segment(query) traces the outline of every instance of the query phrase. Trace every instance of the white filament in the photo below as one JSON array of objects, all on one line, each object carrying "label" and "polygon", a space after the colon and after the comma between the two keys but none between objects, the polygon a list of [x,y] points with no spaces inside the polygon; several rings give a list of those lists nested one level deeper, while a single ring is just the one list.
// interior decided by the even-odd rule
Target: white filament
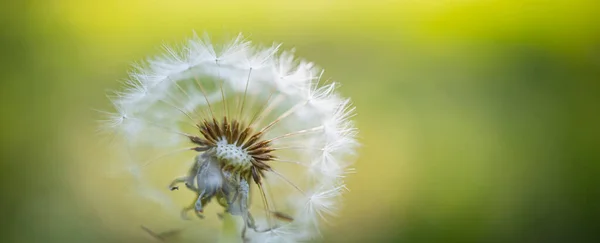
[{"label": "white filament", "polygon": [[[352,157],[358,144],[355,138],[357,131],[351,120],[355,111],[349,100],[341,98],[336,91],[337,83],[320,80],[324,71],[308,61],[296,59],[292,50],[279,52],[279,45],[263,47],[254,46],[241,35],[222,45],[214,45],[206,34],[202,37],[195,36],[178,48],[166,47],[163,55],[136,65],[121,91],[114,92],[110,97],[115,109],[104,122],[103,127],[124,138],[133,150],[149,148],[172,150],[190,145],[186,134],[200,135],[197,130],[191,130],[189,124],[211,119],[221,120],[223,115],[232,114],[241,122],[265,133],[262,137],[276,139],[277,147],[301,147],[308,148],[288,150],[284,157],[302,166],[287,163],[294,167],[278,168],[286,163],[268,162],[287,183],[270,179],[265,181],[274,191],[266,202],[276,201],[278,205],[286,205],[284,210],[295,219],[291,222],[280,222],[269,227],[280,226],[268,232],[247,232],[252,242],[293,242],[305,240],[314,236],[320,220],[335,213],[340,206],[339,199],[344,187],[343,179],[353,161]],[[214,152],[218,158],[237,166],[251,166],[251,156],[241,147],[220,139]],[[265,226],[263,206],[254,204],[251,209],[258,224]],[[290,182],[300,190],[288,190]],[[159,162],[149,166],[162,166]],[[267,176],[273,171],[266,171]],[[151,193],[144,189],[145,194]]]}]

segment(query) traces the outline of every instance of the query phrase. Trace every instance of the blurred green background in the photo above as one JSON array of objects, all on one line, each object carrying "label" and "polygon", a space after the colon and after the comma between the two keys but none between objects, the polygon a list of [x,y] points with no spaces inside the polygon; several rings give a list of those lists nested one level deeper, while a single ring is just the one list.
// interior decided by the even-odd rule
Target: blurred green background
[{"label": "blurred green background", "polygon": [[99,179],[106,149],[99,146],[94,132],[99,115],[92,108],[111,109],[105,92],[119,87],[118,81],[126,78],[131,63],[159,52],[162,43],[180,43],[194,31],[206,31],[218,38],[242,32],[261,43],[284,42],[284,48],[296,47],[298,55],[325,67],[327,75],[342,83],[341,94],[352,97],[358,110],[357,122],[362,144],[355,174],[349,177],[345,205],[338,219],[325,229],[323,242],[599,242],[600,216],[600,128],[600,3],[595,0],[554,1],[531,0],[445,0],[365,1],[319,0],[290,1],[272,0],[239,1],[235,0],[108,0],[100,1],[58,0],[36,1],[4,1],[0,7],[0,191],[0,242],[148,242],[148,238],[128,218],[120,199],[109,196],[115,185],[106,185]]}]

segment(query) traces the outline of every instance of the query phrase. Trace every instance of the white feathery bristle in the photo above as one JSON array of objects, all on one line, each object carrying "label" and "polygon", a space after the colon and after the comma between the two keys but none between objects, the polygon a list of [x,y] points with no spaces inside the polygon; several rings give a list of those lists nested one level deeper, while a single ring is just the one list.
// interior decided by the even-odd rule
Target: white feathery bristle
[{"label": "white feathery bristle", "polygon": [[[217,197],[223,207],[238,205],[233,215],[241,216],[250,224],[256,222],[255,228],[247,230],[246,237],[252,242],[298,242],[318,236],[319,222],[335,215],[340,206],[340,196],[346,189],[343,181],[351,169],[357,145],[357,130],[352,120],[356,111],[351,102],[337,93],[338,83],[322,80],[325,71],[311,62],[296,58],[293,51],[280,51],[281,45],[260,46],[254,45],[240,34],[222,45],[213,44],[206,33],[201,37],[195,35],[178,47],[164,46],[162,54],[135,65],[121,90],[113,92],[109,97],[114,107],[114,112],[104,112],[107,118],[103,121],[102,129],[120,137],[114,141],[123,142],[123,149],[136,154],[133,166],[122,161],[122,167],[136,168],[128,173],[139,185],[134,187],[144,198],[159,201],[167,208],[170,194],[165,191],[163,176],[179,177],[170,170],[171,156],[189,155],[192,168],[184,178],[173,182],[186,181],[187,188],[193,190],[200,208],[211,201],[200,198]],[[244,128],[259,134],[256,141],[250,141],[250,133],[245,139],[241,133]],[[234,119],[239,125],[239,131],[225,130],[234,128]],[[251,198],[253,203],[246,205],[240,203]],[[222,194],[209,194],[218,189]],[[243,194],[230,197],[236,191]],[[199,178],[210,175],[215,178]],[[248,186],[256,188],[248,191]]]},{"label": "white feathery bristle", "polygon": [[319,219],[327,221],[327,216],[336,216],[339,206],[340,197],[347,189],[343,183],[339,179],[334,181],[327,181],[322,185],[310,194],[308,196],[305,201],[304,209],[305,211],[305,216],[304,220],[312,222],[314,227],[318,229],[318,225]]}]

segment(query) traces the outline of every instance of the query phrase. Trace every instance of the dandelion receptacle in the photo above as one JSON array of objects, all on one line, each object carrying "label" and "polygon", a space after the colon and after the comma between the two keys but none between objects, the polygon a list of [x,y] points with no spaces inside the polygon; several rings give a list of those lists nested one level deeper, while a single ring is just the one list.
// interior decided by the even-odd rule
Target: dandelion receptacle
[{"label": "dandelion receptacle", "polygon": [[[352,121],[355,111],[349,99],[341,97],[336,90],[338,83],[323,78],[323,70],[313,63],[296,58],[293,51],[280,51],[280,45],[256,46],[240,35],[221,45],[213,44],[206,35],[202,37],[195,36],[182,45],[174,48],[165,47],[164,54],[136,65],[122,88],[108,95],[116,111],[107,113],[107,118],[103,123],[103,129],[118,139],[124,150],[167,151],[144,160],[134,160],[125,164],[141,176],[148,167],[170,166],[169,155],[190,152],[188,174],[173,176],[172,182],[163,188],[146,188],[145,193],[164,190],[173,193],[189,192],[195,195],[195,200],[188,205],[181,205],[183,218],[192,213],[201,218],[205,217],[205,206],[215,204],[222,208],[221,218],[235,217],[240,219],[238,239],[251,242],[286,242],[303,241],[318,236],[320,225],[325,218],[335,214],[340,205],[340,195],[347,190],[343,180],[350,171],[357,143],[356,138],[357,131]],[[260,205],[252,204],[252,197],[260,198]]]}]

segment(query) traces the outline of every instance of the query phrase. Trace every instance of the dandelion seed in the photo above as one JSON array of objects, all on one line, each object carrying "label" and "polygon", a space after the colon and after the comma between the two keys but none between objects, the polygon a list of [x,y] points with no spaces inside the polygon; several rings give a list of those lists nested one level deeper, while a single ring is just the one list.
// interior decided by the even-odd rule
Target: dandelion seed
[{"label": "dandelion seed", "polygon": [[[357,143],[355,138],[357,131],[350,119],[354,116],[355,110],[348,99],[341,98],[336,91],[337,83],[322,80],[323,72],[312,63],[295,58],[292,51],[279,52],[280,45],[265,47],[254,46],[240,35],[222,45],[214,45],[205,34],[202,38],[195,36],[179,48],[164,47],[165,54],[137,65],[125,83],[124,88],[109,96],[116,112],[108,113],[102,128],[112,132],[126,141],[127,149],[145,151],[152,148],[147,159],[140,159],[136,165],[142,175],[148,167],[169,166],[171,154],[194,153],[188,173],[173,180],[166,190],[181,192],[177,184],[182,183],[197,197],[191,206],[182,205],[184,214],[191,210],[202,218],[206,206],[212,203],[222,206],[224,213],[242,218],[240,237],[253,242],[296,242],[318,235],[319,222],[334,214],[339,207],[339,198],[345,188],[343,180],[350,167]],[[259,201],[258,205],[251,202],[251,195]],[[168,152],[153,153],[163,149]]]}]

